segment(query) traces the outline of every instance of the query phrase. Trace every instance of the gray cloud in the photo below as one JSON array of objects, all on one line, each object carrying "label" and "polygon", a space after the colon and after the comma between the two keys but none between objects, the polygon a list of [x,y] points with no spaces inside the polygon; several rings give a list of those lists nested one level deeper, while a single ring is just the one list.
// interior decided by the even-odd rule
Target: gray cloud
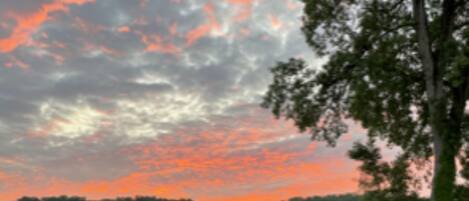
[{"label": "gray cloud", "polygon": [[[208,27],[192,45],[187,44],[187,34],[197,28],[212,23],[209,14],[204,9],[205,1],[142,1],[137,2],[124,0],[112,1],[102,0],[81,5],[67,5],[68,11],[60,10],[49,13],[49,18],[32,32],[30,41],[9,52],[0,54],[0,171],[16,172],[23,176],[38,175],[75,182],[98,180],[112,181],[137,171],[144,171],[136,162],[139,152],[126,152],[136,147],[160,146],[164,151],[150,156],[155,160],[166,160],[164,153],[173,154],[171,146],[201,148],[215,142],[200,133],[215,131],[227,136],[229,132],[237,131],[233,142],[227,142],[227,149],[234,149],[214,156],[230,161],[238,158],[263,157],[260,150],[292,154],[304,152],[309,143],[306,135],[289,136],[298,132],[294,129],[275,131],[268,131],[255,142],[244,144],[243,139],[253,133],[239,128],[262,129],[271,127],[270,113],[257,107],[270,79],[269,69],[276,61],[295,56],[302,56],[308,59],[315,58],[304,42],[300,29],[299,10],[290,11],[283,0],[255,2],[250,8],[213,0],[214,16],[220,28]],[[54,1],[0,1],[0,11],[9,10],[23,14],[38,12],[38,7]],[[210,179],[200,173],[187,170],[179,173],[154,177],[152,182],[157,183],[184,180],[190,177]],[[232,179],[241,174],[238,170],[221,170],[212,174],[209,178]],[[0,39],[9,36],[16,25],[14,20],[6,19],[0,30]],[[235,21],[241,9],[253,9],[245,21]],[[295,164],[310,157],[309,153],[284,164],[278,161],[277,165]],[[146,51],[145,37],[154,45],[155,51]],[[281,27],[273,27],[271,20],[274,15],[281,21]],[[175,157],[191,157],[186,153],[176,153]],[[163,51],[171,45],[180,51]],[[17,68],[23,64],[27,65],[26,69]],[[258,158],[261,162],[268,159]]]}]

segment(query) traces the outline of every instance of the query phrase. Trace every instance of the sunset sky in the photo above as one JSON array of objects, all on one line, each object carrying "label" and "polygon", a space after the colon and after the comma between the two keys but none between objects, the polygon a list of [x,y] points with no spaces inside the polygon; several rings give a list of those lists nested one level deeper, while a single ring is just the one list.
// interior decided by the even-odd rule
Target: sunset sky
[{"label": "sunset sky", "polygon": [[291,122],[275,119],[269,111],[258,107],[271,79],[269,70],[276,62],[293,57],[304,57],[312,66],[319,66],[325,59],[317,58],[307,46],[300,31],[302,4],[296,0],[15,0],[0,0],[0,201],[12,201],[21,196],[79,195],[94,199],[119,196],[150,195],[173,198],[191,198],[198,201],[278,201],[296,196],[322,195],[332,193],[357,192],[357,164],[346,157],[346,153],[354,141],[360,139],[365,132],[353,123],[348,133],[342,137],[336,148],[328,148],[322,143],[310,142],[308,134],[300,134]]}]

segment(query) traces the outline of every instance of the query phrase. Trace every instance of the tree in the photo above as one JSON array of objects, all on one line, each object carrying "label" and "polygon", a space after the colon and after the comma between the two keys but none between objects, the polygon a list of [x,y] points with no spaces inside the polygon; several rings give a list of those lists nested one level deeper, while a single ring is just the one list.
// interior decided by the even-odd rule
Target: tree
[{"label": "tree", "polygon": [[453,201],[454,196],[456,172],[456,158],[468,147],[469,116],[465,111],[466,103],[469,93],[469,1],[463,0],[303,0],[305,5],[302,30],[309,45],[320,56],[327,56],[329,61],[318,71],[306,65],[302,59],[293,58],[286,62],[280,62],[272,69],[273,79],[262,105],[272,111],[274,115],[293,120],[300,130],[310,132],[314,140],[324,140],[333,146],[337,138],[348,130],[344,119],[354,119],[367,129],[369,138],[373,139],[378,138],[385,140],[388,144],[400,147],[410,160],[419,159],[434,160],[431,201]]},{"label": "tree", "polygon": [[341,195],[337,195],[319,196],[310,197],[306,198],[298,197],[291,198],[287,201],[358,201],[360,197],[360,196],[352,194],[345,194]]},{"label": "tree", "polygon": [[358,143],[354,145],[353,149],[349,151],[349,155],[351,158],[363,162],[359,168],[364,174],[372,178],[362,177],[360,183],[361,187],[367,191],[362,197],[361,201],[426,201],[426,199],[420,198],[416,192],[411,190],[409,185],[416,183],[414,178],[410,175],[409,169],[410,163],[409,158],[407,153],[405,153],[398,155],[397,159],[391,163],[380,160],[382,157],[379,151],[379,148],[375,146],[375,143],[372,139],[365,145]]},{"label": "tree", "polygon": [[18,201],[42,201],[38,198],[34,197],[29,197],[25,196],[23,197],[18,199]]},{"label": "tree", "polygon": [[40,200],[43,201],[86,201],[86,198],[82,197],[73,196],[71,197],[63,195],[62,196],[54,197],[45,197]]},{"label": "tree", "polygon": [[[190,199],[171,199],[161,198],[153,196],[136,196],[135,198],[129,197],[120,197],[113,199],[103,199],[100,201],[193,201]],[[17,200],[20,201],[86,201],[87,199],[83,197],[71,196],[73,197],[71,197],[63,195],[62,196],[48,197],[39,198],[33,197],[23,197]]]}]

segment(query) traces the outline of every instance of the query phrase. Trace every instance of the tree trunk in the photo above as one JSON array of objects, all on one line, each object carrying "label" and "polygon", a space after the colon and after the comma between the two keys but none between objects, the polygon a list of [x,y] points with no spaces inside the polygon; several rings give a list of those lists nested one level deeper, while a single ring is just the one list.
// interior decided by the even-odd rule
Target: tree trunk
[{"label": "tree trunk", "polygon": [[[453,198],[456,172],[455,157],[458,149],[453,137],[458,135],[459,124],[454,124],[452,117],[448,117],[447,105],[448,94],[445,93],[443,81],[443,69],[446,62],[436,62],[428,27],[425,0],[413,0],[413,16],[416,23],[415,29],[417,34],[419,53],[421,59],[425,74],[426,92],[430,114],[430,125],[433,138],[434,152],[435,157],[431,197],[431,201],[454,201]],[[445,1],[445,8],[443,21],[450,17],[447,9],[451,9],[452,1]],[[447,26],[445,30],[450,30]]]},{"label": "tree trunk", "polygon": [[[429,99],[430,115],[430,124],[433,137],[434,153],[434,167],[432,184],[431,201],[454,201],[454,195],[456,171],[455,159],[458,148],[458,146],[453,137],[458,136],[460,132],[459,125],[459,118],[453,115],[448,115],[447,112],[447,98]],[[436,97],[441,97],[437,92]]]},{"label": "tree trunk", "polygon": [[[455,182],[456,171],[455,158],[454,148],[452,144],[446,140],[439,136],[438,132],[433,132],[434,136],[434,151],[435,153],[433,178],[431,200],[434,201],[453,201],[454,188]],[[433,130],[438,130],[437,128]]]}]

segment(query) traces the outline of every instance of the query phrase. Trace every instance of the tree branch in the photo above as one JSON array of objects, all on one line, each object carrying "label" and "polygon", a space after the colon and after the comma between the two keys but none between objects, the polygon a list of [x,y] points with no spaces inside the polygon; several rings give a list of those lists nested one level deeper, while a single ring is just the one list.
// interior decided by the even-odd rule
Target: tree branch
[{"label": "tree branch", "polygon": [[416,29],[419,51],[419,53],[422,60],[423,67],[425,72],[425,76],[426,88],[429,100],[436,98],[437,91],[436,84],[435,67],[432,50],[431,49],[431,42],[428,30],[427,15],[425,9],[425,0],[413,0],[413,13],[416,24],[415,29]]},{"label": "tree branch", "polygon": [[416,24],[417,23],[409,22],[407,23],[400,24],[394,27],[390,28],[383,28],[384,32],[380,34],[377,38],[378,40],[383,37],[387,36],[389,34],[398,30],[402,28],[415,26]]}]

